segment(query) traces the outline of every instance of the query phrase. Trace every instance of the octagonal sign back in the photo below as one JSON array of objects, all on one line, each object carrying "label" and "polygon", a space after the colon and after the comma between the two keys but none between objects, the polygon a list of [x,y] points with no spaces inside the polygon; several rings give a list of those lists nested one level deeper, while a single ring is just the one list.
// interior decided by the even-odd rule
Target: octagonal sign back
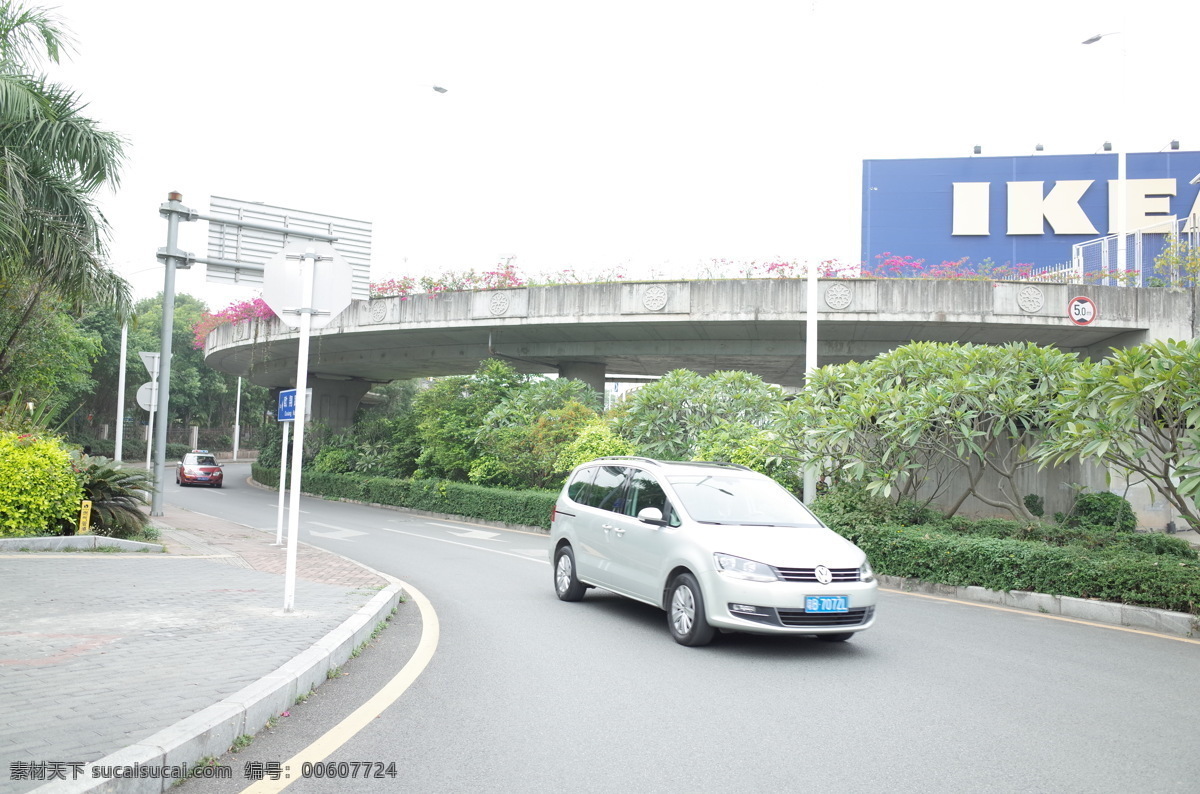
[{"label": "octagonal sign back", "polygon": [[[312,316],[311,328],[323,327],[350,305],[353,278],[351,265],[328,242],[314,241],[293,241],[264,264],[263,285],[263,300],[280,318],[282,322],[292,327],[299,327],[301,316],[297,309],[310,308],[317,310]],[[315,267],[312,307],[302,307],[303,291],[300,256],[308,252],[315,254],[318,258]]]}]

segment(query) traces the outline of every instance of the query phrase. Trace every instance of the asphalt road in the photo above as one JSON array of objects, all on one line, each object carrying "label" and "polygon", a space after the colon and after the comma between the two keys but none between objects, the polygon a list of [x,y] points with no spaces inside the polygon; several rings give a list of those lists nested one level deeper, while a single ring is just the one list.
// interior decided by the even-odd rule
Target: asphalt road
[{"label": "asphalt road", "polygon": [[[852,792],[1200,792],[1194,715],[1200,699],[1200,643],[885,590],[876,626],[845,643],[727,634],[705,649],[684,648],[670,640],[663,611],[593,590],[579,603],[561,603],[554,597],[545,537],[323,500],[303,499],[300,538],[401,578],[429,598],[441,636],[431,662],[404,694],[325,760],[348,763],[331,778],[293,780],[287,792],[384,791],[425,792],[648,792],[786,790]],[[424,627],[416,605],[409,602],[369,650],[243,751],[220,760],[234,768],[235,781],[188,781],[182,791],[240,791],[245,764],[285,762],[387,684],[412,654]],[[231,464],[223,490],[168,488],[167,502],[265,529],[264,541],[273,541],[277,495],[245,484],[249,466]],[[354,762],[383,762],[384,778],[364,779]]]}]

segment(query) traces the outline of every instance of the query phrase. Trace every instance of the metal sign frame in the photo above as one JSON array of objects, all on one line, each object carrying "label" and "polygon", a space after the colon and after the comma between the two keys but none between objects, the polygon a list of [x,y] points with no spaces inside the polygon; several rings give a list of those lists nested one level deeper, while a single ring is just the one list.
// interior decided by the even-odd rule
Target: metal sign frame
[{"label": "metal sign frame", "polygon": [[217,283],[262,285],[264,265],[294,240],[328,239],[340,256],[350,263],[352,271],[352,299],[364,300],[369,297],[371,240],[372,226],[370,222],[355,220],[223,197],[210,196],[206,281]]}]

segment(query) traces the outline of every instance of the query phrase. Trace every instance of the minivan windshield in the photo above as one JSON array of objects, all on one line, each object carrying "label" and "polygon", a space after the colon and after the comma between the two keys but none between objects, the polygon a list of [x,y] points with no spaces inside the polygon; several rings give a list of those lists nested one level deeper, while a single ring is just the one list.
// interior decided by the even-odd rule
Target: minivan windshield
[{"label": "minivan windshield", "polygon": [[684,509],[694,520],[704,523],[777,526],[820,526],[818,522],[801,502],[774,481],[752,477],[728,476],[717,474],[688,474],[669,475],[668,479],[678,496]]}]

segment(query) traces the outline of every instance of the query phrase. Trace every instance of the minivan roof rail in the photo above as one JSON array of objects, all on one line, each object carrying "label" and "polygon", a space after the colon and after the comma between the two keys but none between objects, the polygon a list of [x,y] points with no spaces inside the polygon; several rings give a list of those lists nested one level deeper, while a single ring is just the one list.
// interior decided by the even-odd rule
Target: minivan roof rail
[{"label": "minivan roof rail", "polygon": [[662,461],[642,456],[616,455],[611,456],[603,456],[595,460],[625,460],[638,461],[657,465],[661,465]]},{"label": "minivan roof rail", "polygon": [[665,464],[674,465],[707,466],[716,466],[748,471],[754,470],[744,465],[721,461],[667,461],[641,456],[628,456],[614,455],[612,456],[603,456],[594,460],[599,461],[636,461],[660,466]]}]

